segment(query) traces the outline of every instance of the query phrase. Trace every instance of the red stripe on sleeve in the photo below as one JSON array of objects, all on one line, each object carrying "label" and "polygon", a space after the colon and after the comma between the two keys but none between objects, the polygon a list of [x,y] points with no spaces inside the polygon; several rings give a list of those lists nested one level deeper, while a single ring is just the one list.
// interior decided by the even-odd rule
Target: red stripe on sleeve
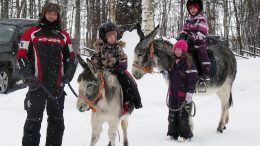
[{"label": "red stripe on sleeve", "polygon": [[20,57],[27,58],[27,51],[28,53],[27,49],[19,49],[16,56],[17,59],[22,58]]}]

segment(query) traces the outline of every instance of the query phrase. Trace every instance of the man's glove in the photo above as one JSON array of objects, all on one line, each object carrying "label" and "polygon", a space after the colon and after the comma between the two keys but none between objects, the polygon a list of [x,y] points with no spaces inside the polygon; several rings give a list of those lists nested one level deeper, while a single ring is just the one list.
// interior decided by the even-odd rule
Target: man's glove
[{"label": "man's glove", "polygon": [[187,92],[186,94],[186,98],[185,99],[187,104],[191,103],[192,101],[192,99],[193,93],[191,93]]},{"label": "man's glove", "polygon": [[30,62],[28,58],[22,58],[22,57],[18,59],[17,58],[19,70],[19,74],[23,77],[33,77],[34,74],[30,66],[31,66]]},{"label": "man's glove", "polygon": [[28,84],[29,90],[33,91],[37,90],[40,86],[40,85],[37,78],[35,77],[31,77],[27,76],[29,77],[24,77],[24,82],[27,86]]},{"label": "man's glove", "polygon": [[62,79],[64,84],[66,84],[70,83],[74,76],[74,74],[76,70],[77,64],[75,62],[69,61],[71,62],[68,62],[66,69],[66,70]]}]

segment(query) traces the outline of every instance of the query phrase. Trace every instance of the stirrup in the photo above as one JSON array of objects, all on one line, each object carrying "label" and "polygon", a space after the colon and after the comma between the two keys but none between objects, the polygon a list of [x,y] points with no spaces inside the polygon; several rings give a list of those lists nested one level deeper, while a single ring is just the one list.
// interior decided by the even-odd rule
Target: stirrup
[{"label": "stirrup", "polygon": [[198,87],[198,92],[201,93],[206,93],[207,91],[207,85],[205,81],[201,81],[200,79]]}]

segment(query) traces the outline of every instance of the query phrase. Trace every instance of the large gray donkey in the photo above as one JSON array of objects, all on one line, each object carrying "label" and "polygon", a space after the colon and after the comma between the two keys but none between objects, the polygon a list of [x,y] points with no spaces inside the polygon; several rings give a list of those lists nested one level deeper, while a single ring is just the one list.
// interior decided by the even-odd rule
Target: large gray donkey
[{"label": "large gray donkey", "polygon": [[[213,51],[216,61],[216,65],[217,71],[215,76],[211,78],[211,79],[207,93],[212,93],[212,91],[216,93],[220,97],[221,103],[221,107],[222,111],[221,116],[217,130],[218,132],[222,133],[225,128],[226,130],[226,125],[229,119],[229,109],[232,103],[232,96],[231,92],[233,83],[235,79],[237,70],[237,65],[235,57],[232,52],[228,47],[225,42],[218,39],[209,39],[209,43],[208,45],[209,49]],[[132,71],[133,74],[136,79],[140,79],[147,73],[151,73],[154,67],[158,68],[160,71],[169,69],[169,67],[173,65],[173,54],[172,49],[173,45],[166,41],[159,39],[156,40],[154,39],[158,32],[159,26],[156,27],[154,31],[152,31],[149,35],[145,37],[141,29],[140,24],[137,28],[138,35],[140,36],[140,42],[136,46],[134,52],[134,59]],[[199,93],[196,95],[200,95],[203,93]]]},{"label": "large gray donkey", "polygon": [[121,124],[124,136],[124,146],[128,146],[127,129],[129,112],[131,113],[133,111],[133,107],[130,108],[128,113],[123,113],[123,94],[121,86],[116,77],[116,76],[105,70],[96,70],[88,59],[86,63],[78,54],[78,59],[81,66],[83,67],[84,71],[80,74],[78,78],[79,88],[79,96],[77,100],[77,107],[79,111],[83,112],[87,110],[92,109],[91,125],[92,125],[92,136],[90,146],[94,146],[99,139],[102,128],[103,123],[108,122],[109,126],[108,135],[110,140],[108,146],[115,146],[115,142],[116,132],[119,124],[121,121]]}]

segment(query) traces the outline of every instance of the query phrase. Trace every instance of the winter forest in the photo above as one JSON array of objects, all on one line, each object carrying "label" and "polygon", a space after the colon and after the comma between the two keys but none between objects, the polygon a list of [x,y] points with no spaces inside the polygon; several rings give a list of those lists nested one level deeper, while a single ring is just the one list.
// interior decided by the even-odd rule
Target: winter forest
[{"label": "winter forest", "polygon": [[[62,12],[63,26],[70,34],[73,38],[80,41],[81,46],[85,46],[91,48],[97,37],[98,26],[109,19],[122,27],[123,31],[131,29],[131,26],[138,22],[143,22],[142,17],[145,13],[141,12],[148,10],[152,17],[152,28],[159,24],[160,26],[160,37],[173,38],[177,37],[188,14],[186,7],[186,0],[115,0],[59,0],[55,1],[62,7]],[[239,55],[260,56],[260,0],[204,0],[204,13],[207,15],[210,35],[217,35],[226,39],[233,50],[233,52]],[[0,0],[0,17],[9,19],[16,18],[24,18],[37,19],[42,7],[48,0]]]}]

